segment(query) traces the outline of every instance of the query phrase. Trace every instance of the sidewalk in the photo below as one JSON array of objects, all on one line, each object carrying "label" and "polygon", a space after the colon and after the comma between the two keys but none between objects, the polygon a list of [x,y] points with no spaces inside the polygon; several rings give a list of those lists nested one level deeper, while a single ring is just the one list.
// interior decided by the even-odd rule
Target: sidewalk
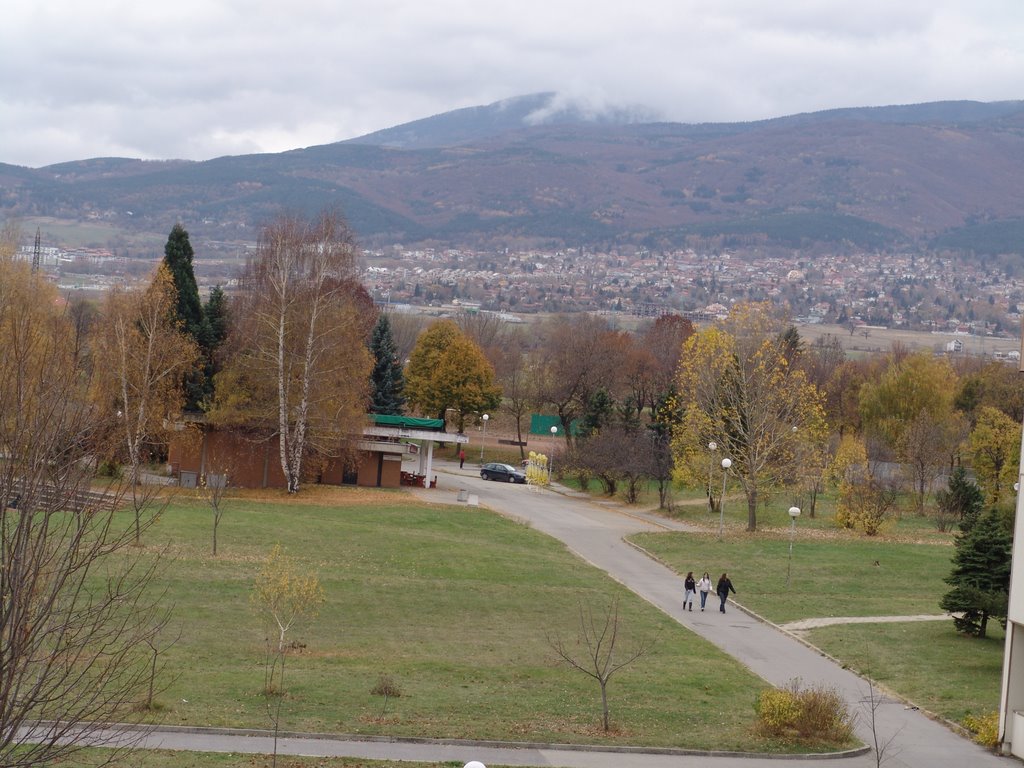
[{"label": "sidewalk", "polygon": [[[487,494],[480,489],[480,504],[521,521],[564,542],[574,553],[609,575],[693,632],[720,648],[772,685],[782,687],[799,678],[806,684],[822,684],[838,690],[857,717],[856,733],[865,744],[893,739],[893,749],[900,753],[887,756],[886,765],[892,768],[983,768],[1008,765],[1007,760],[985,750],[907,703],[872,692],[877,704],[872,712],[869,701],[872,695],[870,684],[793,635],[730,603],[741,610],[730,610],[728,614],[684,612],[681,607],[682,577],[624,539],[638,531],[686,529],[683,525],[657,517],[544,490],[538,491],[531,505],[515,504],[499,493]],[[454,493],[461,479],[441,462],[439,488],[426,498],[454,503]],[[850,758],[847,765],[866,766],[875,764],[873,756]]]}]

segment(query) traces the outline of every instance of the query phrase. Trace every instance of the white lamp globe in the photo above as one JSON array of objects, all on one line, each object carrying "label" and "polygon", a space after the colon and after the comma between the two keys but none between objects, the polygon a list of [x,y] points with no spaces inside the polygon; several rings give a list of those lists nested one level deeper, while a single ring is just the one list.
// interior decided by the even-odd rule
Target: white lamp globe
[{"label": "white lamp globe", "polygon": [[731,459],[727,458],[723,458],[721,462],[721,467],[722,465],[723,470],[727,470],[731,467],[732,463]]}]

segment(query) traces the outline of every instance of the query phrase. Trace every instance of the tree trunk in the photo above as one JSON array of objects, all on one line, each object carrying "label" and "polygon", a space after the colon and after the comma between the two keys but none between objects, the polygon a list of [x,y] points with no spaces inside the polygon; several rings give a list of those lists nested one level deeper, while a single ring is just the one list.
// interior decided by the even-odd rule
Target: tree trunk
[{"label": "tree trunk", "polygon": [[756,531],[757,523],[757,517],[756,513],[758,496],[756,488],[748,491],[747,495],[748,515],[748,522],[747,531],[752,532]]},{"label": "tree trunk", "polygon": [[605,732],[609,731],[610,727],[609,709],[607,695],[607,680],[600,680],[600,684],[602,700],[603,728]]}]

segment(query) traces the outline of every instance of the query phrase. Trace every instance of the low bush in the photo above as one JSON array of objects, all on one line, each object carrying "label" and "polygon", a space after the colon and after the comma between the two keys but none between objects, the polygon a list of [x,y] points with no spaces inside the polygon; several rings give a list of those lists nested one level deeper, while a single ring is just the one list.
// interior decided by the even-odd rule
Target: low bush
[{"label": "low bush", "polygon": [[846,704],[836,690],[822,686],[802,688],[798,680],[793,680],[787,688],[766,690],[759,696],[756,707],[757,715],[757,730],[762,736],[807,742],[841,745],[852,739],[852,722]]},{"label": "low bush", "polygon": [[972,734],[972,738],[976,743],[989,748],[995,748],[998,743],[999,712],[992,712],[980,716],[967,715],[964,719],[963,724]]}]

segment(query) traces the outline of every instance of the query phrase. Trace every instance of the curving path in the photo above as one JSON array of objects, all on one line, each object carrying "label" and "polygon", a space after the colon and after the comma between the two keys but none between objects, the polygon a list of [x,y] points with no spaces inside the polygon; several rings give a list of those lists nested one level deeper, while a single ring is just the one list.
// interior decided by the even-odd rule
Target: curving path
[{"label": "curving path", "polygon": [[[478,496],[481,505],[524,522],[564,542],[569,549],[596,566],[688,628],[724,650],[768,682],[781,686],[798,677],[806,682],[827,684],[838,689],[858,716],[857,735],[868,744],[873,738],[865,702],[869,689],[866,682],[800,641],[795,635],[732,606],[725,616],[716,611],[685,612],[681,609],[682,577],[623,540],[635,531],[686,530],[688,526],[641,513],[630,513],[562,489],[560,493],[480,480],[472,466],[459,471],[457,463],[436,462],[440,486],[434,490],[415,489],[415,494],[428,501],[455,504],[460,488]],[[560,766],[566,768],[770,768],[789,764],[812,768],[878,768],[873,752],[845,756],[787,757],[694,753],[678,750],[650,750],[593,748],[558,745],[527,745],[439,740],[340,739],[329,735],[287,734],[279,738],[278,754],[320,756],[346,756],[367,759],[465,763],[474,759],[491,766]],[[882,764],[888,768],[1005,768],[1020,764],[1013,758],[999,758],[901,702],[883,698],[875,711],[880,742],[893,740]],[[264,732],[193,728],[154,728],[129,735],[142,747],[167,749],[268,754],[273,751],[273,740]]]},{"label": "curving path", "polygon": [[[852,711],[858,712],[856,732],[865,743],[871,743],[874,735],[870,727],[869,688],[865,681],[799,640],[796,636],[741,610],[731,610],[724,616],[717,612],[684,612],[681,607],[682,577],[623,540],[634,532],[671,529],[686,530],[690,527],[652,515],[628,512],[569,492],[560,493],[481,481],[468,467],[460,472],[455,464],[439,463],[442,474],[437,491],[421,493],[421,498],[452,502],[459,487],[479,495],[480,504],[526,523],[564,542],[570,550],[611,576],[692,631],[724,650],[772,685],[783,686],[794,678],[835,687],[847,700]],[[879,741],[894,740],[884,764],[890,768],[981,768],[1009,765],[1007,758],[998,757],[900,701],[884,698],[875,711]],[[843,765],[860,766],[877,765],[873,754],[845,759]],[[706,757],[693,765],[727,765]],[[634,757],[620,765],[647,766]]]}]

